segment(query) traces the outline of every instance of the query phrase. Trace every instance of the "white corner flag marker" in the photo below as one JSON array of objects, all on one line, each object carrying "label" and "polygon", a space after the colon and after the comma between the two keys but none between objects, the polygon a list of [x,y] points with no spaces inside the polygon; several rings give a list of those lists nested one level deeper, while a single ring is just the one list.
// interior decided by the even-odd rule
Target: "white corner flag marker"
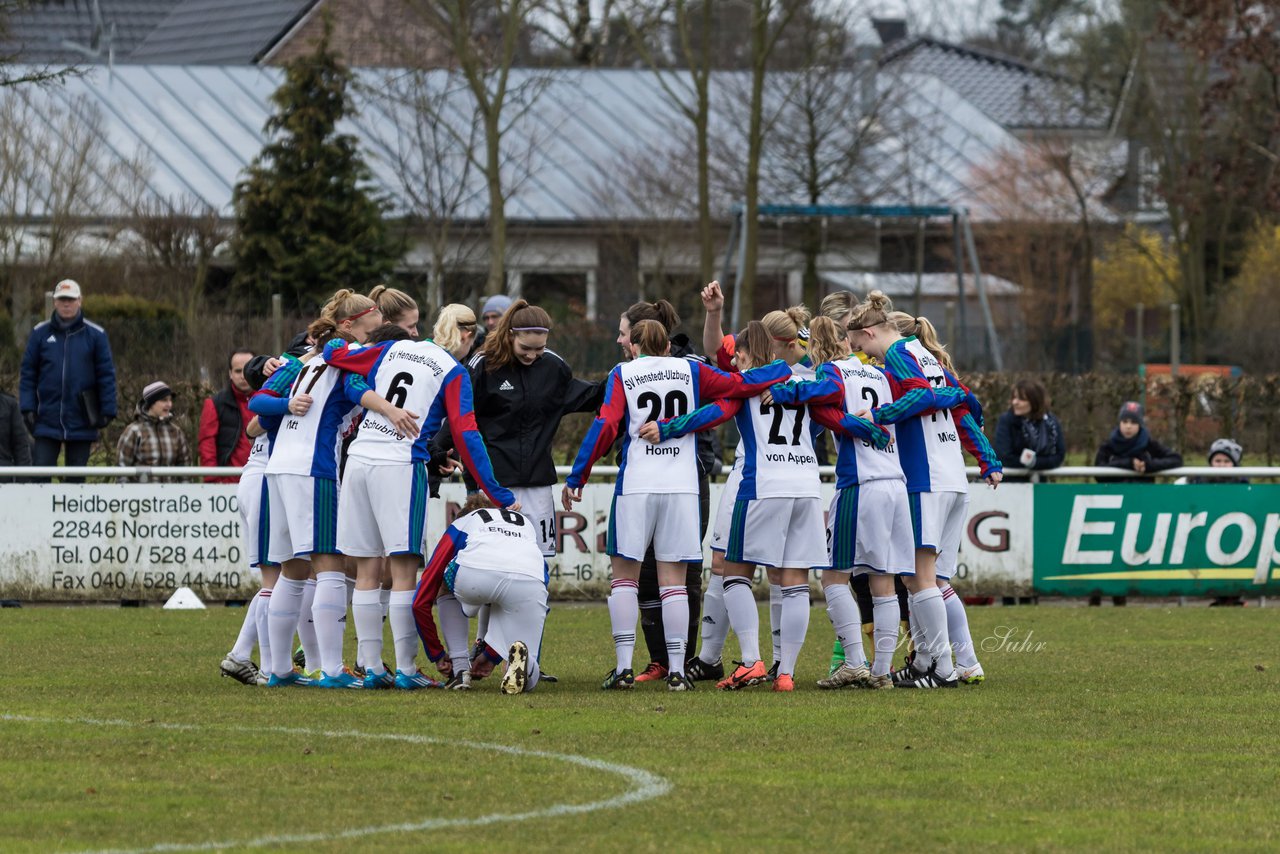
[{"label": "white corner flag marker", "polygon": [[177,589],[162,607],[167,610],[200,610],[206,607],[197,595],[188,587],[184,586]]}]

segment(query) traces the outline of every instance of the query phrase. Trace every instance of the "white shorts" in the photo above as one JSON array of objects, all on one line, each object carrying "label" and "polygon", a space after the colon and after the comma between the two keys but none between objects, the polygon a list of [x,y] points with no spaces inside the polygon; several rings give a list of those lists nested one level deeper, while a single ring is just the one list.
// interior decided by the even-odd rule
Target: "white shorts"
[{"label": "white shorts", "polygon": [[553,557],[557,554],[556,519],[554,504],[554,486],[534,486],[520,487],[509,487],[521,507],[520,512],[532,521],[542,553],[544,557]]},{"label": "white shorts", "polygon": [[429,487],[425,462],[377,466],[357,457],[349,457],[344,473],[338,511],[337,546],[342,554],[360,558],[408,554],[423,555]]},{"label": "white shorts", "polygon": [[823,513],[820,498],[763,498],[735,501],[725,556],[726,560],[775,568],[826,568],[827,560]]},{"label": "white shorts", "polygon": [[727,545],[734,507],[742,476],[742,468],[739,464],[734,466],[727,479],[720,497],[712,530],[710,548],[715,551],[724,552]]},{"label": "white shorts", "polygon": [[635,493],[628,495],[615,495],[612,503],[607,536],[607,555],[642,561],[648,548],[652,543],[656,560],[666,562],[702,562],[699,497],[697,493]]},{"label": "white shorts", "polygon": [[967,517],[968,492],[923,492],[909,494],[909,500],[914,538],[914,545],[916,549],[932,548],[938,555],[935,574],[940,578],[949,580],[954,574],[958,560],[958,553]]},{"label": "white shorts", "polygon": [[255,567],[260,566],[268,556],[269,528],[268,523],[269,515],[266,474],[262,471],[241,476],[237,491],[237,502],[242,523],[243,538],[248,565]]},{"label": "white shorts", "polygon": [[831,568],[838,571],[852,571],[854,575],[872,572],[895,574],[914,574],[914,541],[905,481],[885,478],[837,491],[827,514],[827,544]]},{"label": "white shorts", "polygon": [[506,655],[512,642],[519,640],[527,644],[529,655],[527,691],[537,684],[540,674],[537,664],[548,606],[546,584],[533,577],[523,574],[459,566],[453,577],[452,591],[465,612],[473,612],[483,605],[489,605],[489,621],[483,640],[501,655]]},{"label": "white shorts", "polygon": [[336,537],[338,497],[338,481],[293,474],[267,474],[268,491],[269,543],[268,562],[277,563],[314,553],[337,554]]}]

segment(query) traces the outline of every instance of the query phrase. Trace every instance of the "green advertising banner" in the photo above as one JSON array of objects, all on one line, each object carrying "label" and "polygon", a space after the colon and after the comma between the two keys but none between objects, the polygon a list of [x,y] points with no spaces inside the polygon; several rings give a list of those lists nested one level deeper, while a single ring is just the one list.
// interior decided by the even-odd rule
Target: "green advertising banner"
[{"label": "green advertising banner", "polygon": [[1038,593],[1048,595],[1126,595],[1187,596],[1280,594],[1280,485],[1213,484],[1195,485],[1153,484],[1107,484],[1085,485],[1039,484],[1035,486],[1033,585]]}]

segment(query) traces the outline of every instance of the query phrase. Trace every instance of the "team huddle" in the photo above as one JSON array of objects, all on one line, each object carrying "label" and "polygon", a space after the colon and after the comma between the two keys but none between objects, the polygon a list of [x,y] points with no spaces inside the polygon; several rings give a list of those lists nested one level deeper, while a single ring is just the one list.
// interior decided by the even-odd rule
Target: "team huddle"
[{"label": "team huddle", "polygon": [[[565,413],[597,410],[559,497],[566,512],[579,500],[594,463],[616,448],[618,471],[606,534],[612,574],[608,606],[616,661],[600,687],[618,691],[655,678],[682,692],[705,680],[732,691],[771,682],[774,691],[790,691],[809,625],[809,573],[818,569],[838,648],[823,688],[944,688],[983,680],[960,599],[950,587],[969,501],[962,448],[972,453],[992,488],[1001,481],[1000,463],[981,431],[981,405],[959,380],[929,321],[897,311],[879,291],[857,304],[848,294],[826,299],[817,318],[800,307],[771,312],[733,335],[705,332],[704,341],[720,340],[712,362],[691,353],[670,303],[638,303],[621,316],[619,342],[626,356],[600,385],[578,381],[546,345],[552,322],[545,312],[520,300],[508,306],[473,359],[476,317],[461,305],[443,308],[430,339],[415,339],[416,306],[410,323],[394,322],[407,295],[380,287],[367,297],[339,290],[288,354],[251,376],[254,446],[238,487],[249,557],[264,577],[235,646],[221,664],[225,676],[272,687],[467,689],[505,661],[500,690],[515,695],[554,679],[541,671],[540,656],[547,611],[547,559],[556,553],[550,440]],[[701,565],[707,522],[707,460],[697,437],[732,419],[741,438],[711,529],[712,576],[703,597]],[[426,514],[433,480],[460,467],[474,492],[438,543],[426,543]],[[752,578],[761,565],[769,578],[773,666],[763,663]],[[637,677],[633,661],[642,607],[649,608],[665,653]],[[822,508],[818,441],[828,429],[836,442],[836,496]],[[515,391],[518,384],[554,384],[532,409],[517,411],[495,391]],[[903,667],[891,669],[902,620],[908,624],[913,652]],[[346,667],[342,649],[349,607],[356,630],[356,662]],[[724,300],[714,282],[702,292],[710,330]],[[742,659],[726,669],[720,657],[730,629],[737,639]],[[391,626],[395,665],[383,664],[383,620]],[[418,670],[420,648],[439,670],[440,683]],[[644,587],[657,587],[652,605],[640,599]],[[700,624],[701,648],[694,652],[691,633]],[[262,666],[248,657],[256,641]]]}]

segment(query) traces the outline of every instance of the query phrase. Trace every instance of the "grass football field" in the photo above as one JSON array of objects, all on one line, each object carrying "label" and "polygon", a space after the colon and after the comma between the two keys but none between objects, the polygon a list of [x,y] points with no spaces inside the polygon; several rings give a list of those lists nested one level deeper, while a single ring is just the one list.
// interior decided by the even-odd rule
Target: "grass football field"
[{"label": "grass football field", "polygon": [[631,693],[601,692],[597,684],[613,662],[606,610],[600,606],[556,605],[549,622],[544,660],[562,681],[521,697],[502,697],[491,678],[468,693],[270,690],[242,686],[217,674],[244,612],[238,609],[178,612],[108,608],[28,608],[0,613],[0,852],[276,848],[280,850],[619,851],[1033,849],[1274,849],[1280,842],[1277,770],[1280,766],[1280,609],[1132,606],[1125,609],[1064,607],[970,608],[970,620],[988,678],[984,685],[951,691],[820,692],[812,683],[825,673],[832,631],[821,607],[815,607],[794,695],[767,691],[670,693],[662,685],[639,686]]}]

